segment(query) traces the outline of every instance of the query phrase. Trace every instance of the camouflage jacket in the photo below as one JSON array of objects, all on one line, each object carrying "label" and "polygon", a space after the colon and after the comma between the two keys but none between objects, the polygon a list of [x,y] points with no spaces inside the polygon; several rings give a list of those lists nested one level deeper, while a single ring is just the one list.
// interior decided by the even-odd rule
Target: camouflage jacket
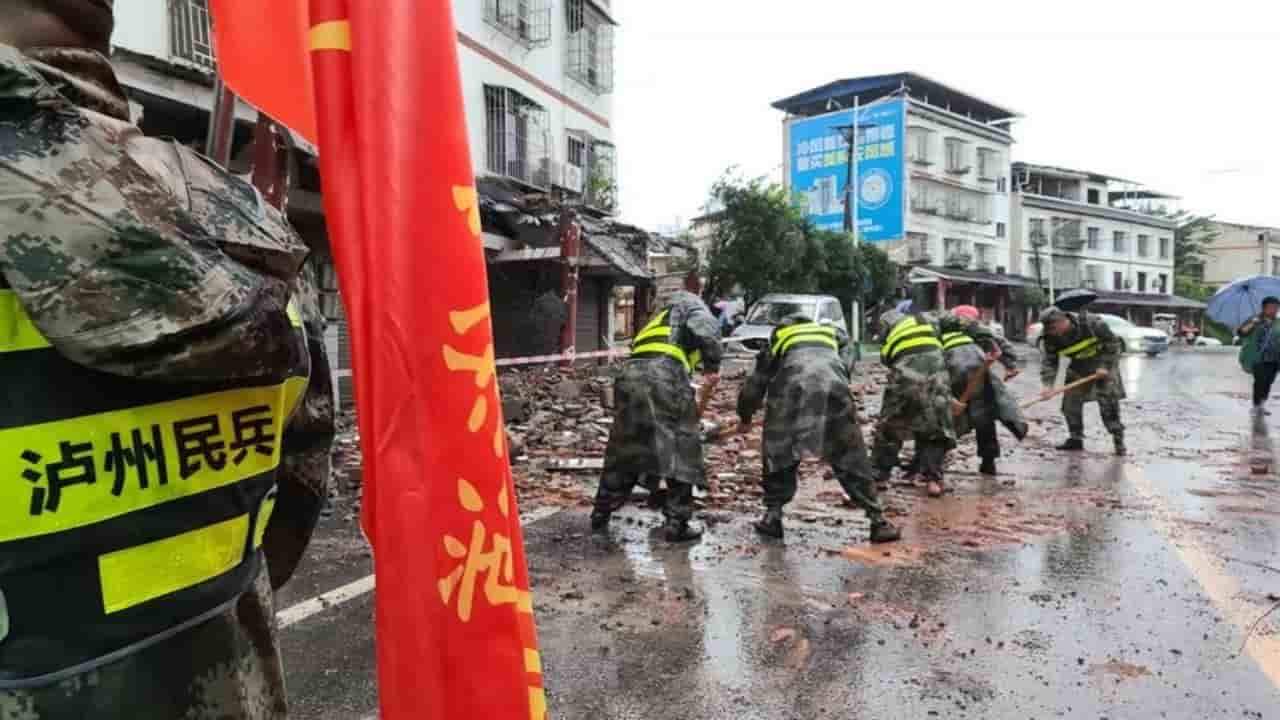
[{"label": "camouflage jacket", "polygon": [[[696,399],[684,366],[666,355],[646,355],[630,359],[622,366],[615,384],[616,412],[605,456],[605,471],[649,475],[687,484],[705,485],[705,478]],[[723,356],[717,322],[701,299],[690,293],[678,292],[667,305],[672,343],[678,345],[687,353],[700,352],[704,370],[717,373]]]},{"label": "camouflage jacket", "polygon": [[[1016,399],[1012,397],[1003,381],[996,373],[988,371],[969,399],[964,413],[954,419],[956,434],[961,437],[975,426],[999,419],[1007,425],[1023,425],[1025,421]],[[984,366],[987,354],[976,344],[971,343],[944,350],[944,357],[950,379],[952,394],[957,398],[961,397],[974,374]],[[996,335],[994,340],[1002,350],[1000,361],[1006,368],[1016,368],[1016,354],[1010,343]],[[989,393],[984,391],[987,384],[991,389]]]},{"label": "camouflage jacket", "polygon": [[758,353],[753,371],[741,388],[736,410],[745,424],[765,404],[763,439],[764,468],[766,473],[787,468],[810,458],[821,457],[842,470],[855,468],[860,459],[855,456],[866,451],[857,421],[855,401],[849,386],[849,336],[840,328],[833,328],[838,348],[804,347],[773,354],[781,331],[810,320],[794,316],[786,319],[773,332],[768,346]]},{"label": "camouflage jacket", "polygon": [[[905,440],[913,435],[934,438],[953,444],[955,440],[955,429],[950,409],[952,401],[951,382],[942,352],[938,350],[907,355],[890,364],[890,373],[886,382],[877,435],[883,437],[891,435]],[[979,346],[988,351],[997,346],[995,337],[986,327],[944,311],[933,311],[914,315],[933,325],[939,339],[946,333],[959,332],[969,335]],[[886,313],[885,337],[906,317],[896,313]]]},{"label": "camouflage jacket", "polygon": [[[259,383],[310,359],[312,382],[285,432],[277,480],[280,493],[263,548],[272,580],[282,583],[293,570],[326,498],[334,416],[321,316],[302,267],[309,251],[281,214],[265,204],[256,189],[178,143],[146,138],[129,120],[127,100],[107,60],[94,51],[71,49],[21,51],[0,44],[0,276],[40,332],[67,358],[94,370],[157,382],[191,381]],[[264,574],[234,609],[122,659],[53,686],[0,693],[0,713],[30,719],[91,716],[107,720],[136,717],[233,718],[283,718],[285,702],[268,577]],[[290,328],[286,307],[291,296],[298,299],[308,339],[303,348]]]},{"label": "camouflage jacket", "polygon": [[1072,322],[1071,329],[1062,336],[1054,336],[1045,332],[1042,339],[1043,351],[1041,366],[1041,381],[1045,387],[1052,387],[1055,382],[1060,358],[1065,356],[1065,351],[1078,343],[1094,338],[1098,339],[1097,354],[1088,358],[1078,357],[1071,360],[1067,370],[1065,382],[1069,383],[1087,376],[1102,368],[1109,372],[1109,377],[1072,392],[1082,394],[1091,399],[1101,395],[1122,398],[1126,395],[1119,369],[1119,361],[1123,354],[1123,343],[1100,316],[1086,312],[1076,313],[1066,313]]}]

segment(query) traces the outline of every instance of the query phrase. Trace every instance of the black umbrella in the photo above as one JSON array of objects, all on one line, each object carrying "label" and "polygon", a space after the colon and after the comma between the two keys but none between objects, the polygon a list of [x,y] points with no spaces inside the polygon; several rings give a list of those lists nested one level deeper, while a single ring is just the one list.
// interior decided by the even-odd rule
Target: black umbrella
[{"label": "black umbrella", "polygon": [[1096,301],[1098,297],[1097,293],[1086,289],[1077,289],[1058,294],[1055,305],[1061,310],[1069,312],[1076,312]]}]

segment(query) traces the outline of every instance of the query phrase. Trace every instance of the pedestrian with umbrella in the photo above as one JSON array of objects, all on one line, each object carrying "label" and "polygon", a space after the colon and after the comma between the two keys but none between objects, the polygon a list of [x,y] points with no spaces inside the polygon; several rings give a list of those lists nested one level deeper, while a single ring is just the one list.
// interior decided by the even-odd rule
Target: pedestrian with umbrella
[{"label": "pedestrian with umbrella", "polygon": [[1253,376],[1253,413],[1258,416],[1271,414],[1264,408],[1280,367],[1280,320],[1277,316],[1280,311],[1280,278],[1269,276],[1255,276],[1236,281],[1219,290],[1210,300],[1207,307],[1207,314],[1216,321],[1235,329],[1243,344],[1239,357],[1242,368]]}]

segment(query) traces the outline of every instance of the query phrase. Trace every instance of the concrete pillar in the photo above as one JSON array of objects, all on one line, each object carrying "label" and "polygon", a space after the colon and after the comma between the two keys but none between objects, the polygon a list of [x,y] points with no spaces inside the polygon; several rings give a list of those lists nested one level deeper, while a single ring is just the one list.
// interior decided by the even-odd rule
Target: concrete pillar
[{"label": "concrete pillar", "polygon": [[[562,297],[567,309],[566,321],[562,330],[559,349],[561,354],[572,354],[575,348],[578,298],[580,238],[581,230],[572,211],[566,210],[561,214],[560,231],[562,272],[561,277],[561,285]],[[565,360],[561,364],[566,367],[572,364],[572,360]]]}]

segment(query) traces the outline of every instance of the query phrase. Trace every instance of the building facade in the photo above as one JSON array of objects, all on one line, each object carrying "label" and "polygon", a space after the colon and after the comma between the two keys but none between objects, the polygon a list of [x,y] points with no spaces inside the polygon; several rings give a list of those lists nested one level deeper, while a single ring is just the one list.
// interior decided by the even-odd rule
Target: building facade
[{"label": "building facade", "polygon": [[1204,246],[1204,251],[1199,263],[1192,266],[1192,274],[1211,287],[1220,287],[1237,279],[1261,274],[1265,275],[1280,276],[1280,228],[1213,221],[1210,225],[1216,236]]},{"label": "building facade", "polygon": [[616,152],[612,140],[612,95],[614,83],[614,44],[616,24],[611,15],[613,0],[456,0],[453,4],[458,33],[459,57],[472,160],[476,176],[502,178],[533,191],[560,193],[606,213],[617,207]]},{"label": "building facade", "polygon": [[[792,142],[792,130],[829,114],[834,118],[857,106],[860,162],[882,161],[887,154],[895,158],[892,171],[879,177],[901,185],[901,204],[891,209],[901,217],[890,222],[902,232],[876,240],[899,266],[907,268],[903,280],[924,307],[947,307],[965,302],[977,305],[986,316],[1008,324],[1016,301],[1014,289],[1024,286],[1010,244],[1011,213],[1009,161],[1013,142],[1010,126],[1018,117],[1017,113],[913,72],[839,80],[772,104],[788,114],[784,121],[784,177],[790,185],[796,170],[809,171],[815,161]],[[864,128],[862,118],[888,103],[900,103],[904,114],[900,130],[882,125]],[[859,167],[860,208],[866,204],[868,188],[874,200],[877,178]],[[848,142],[838,142],[836,155],[815,160],[821,167],[847,160]],[[808,201],[811,217],[816,203],[843,209],[842,188],[833,188],[831,202]]]},{"label": "building facade", "polygon": [[1021,273],[1053,297],[1067,290],[1085,288],[1098,293],[1097,309],[1125,316],[1142,325],[1151,325],[1152,315],[1166,308],[1175,313],[1195,309],[1194,305],[1173,295],[1175,222],[1170,217],[1177,198],[1147,189],[1136,183],[1092,172],[1019,162],[1013,164],[1014,197],[1013,248]]}]

